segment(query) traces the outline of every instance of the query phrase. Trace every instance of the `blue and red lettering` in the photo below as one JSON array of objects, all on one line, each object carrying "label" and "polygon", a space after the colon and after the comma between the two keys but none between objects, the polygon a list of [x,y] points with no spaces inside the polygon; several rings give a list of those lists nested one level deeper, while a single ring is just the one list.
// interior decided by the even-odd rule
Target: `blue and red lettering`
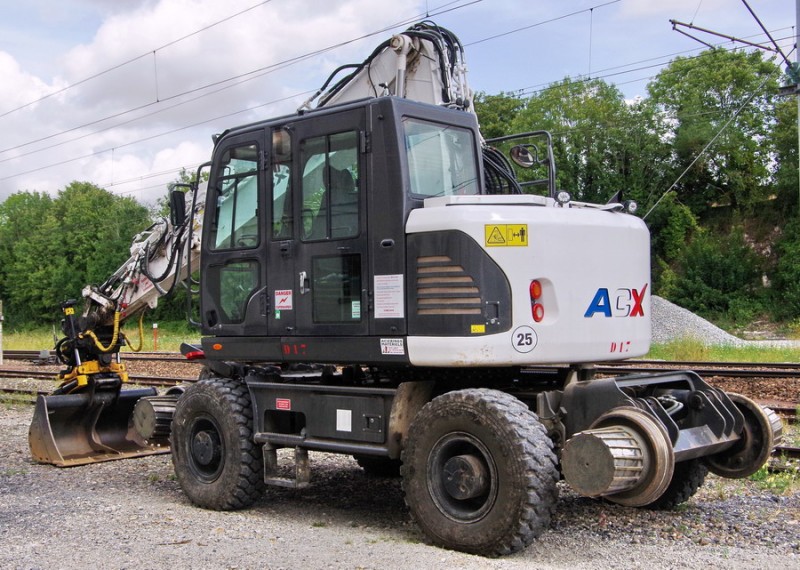
[{"label": "blue and red lettering", "polygon": [[642,305],[648,285],[646,283],[640,290],[623,288],[617,289],[614,293],[612,303],[612,297],[607,288],[599,288],[586,311],[583,317],[590,318],[599,313],[605,317],[644,317],[644,310]]}]

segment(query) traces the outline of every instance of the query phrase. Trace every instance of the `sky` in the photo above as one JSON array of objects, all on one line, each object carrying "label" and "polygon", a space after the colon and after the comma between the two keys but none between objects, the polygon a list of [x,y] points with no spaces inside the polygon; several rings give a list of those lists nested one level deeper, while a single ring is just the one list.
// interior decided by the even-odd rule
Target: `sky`
[{"label": "sky", "polygon": [[[166,195],[168,182],[176,180],[182,167],[191,171],[211,157],[213,135],[230,127],[293,112],[338,66],[363,61],[377,44],[419,20],[430,19],[454,32],[465,46],[469,82],[475,92],[530,95],[563,78],[598,77],[617,85],[627,99],[646,95],[647,84],[672,58],[694,56],[706,46],[671,29],[670,18],[757,43],[769,42],[742,0],[225,0],[0,0],[0,193],[0,203],[16,191],[39,191],[55,195],[73,181],[87,181],[149,205]],[[796,0],[747,0],[751,8],[787,54],[793,47]],[[711,44],[732,48],[732,42],[698,32],[691,32]]]}]

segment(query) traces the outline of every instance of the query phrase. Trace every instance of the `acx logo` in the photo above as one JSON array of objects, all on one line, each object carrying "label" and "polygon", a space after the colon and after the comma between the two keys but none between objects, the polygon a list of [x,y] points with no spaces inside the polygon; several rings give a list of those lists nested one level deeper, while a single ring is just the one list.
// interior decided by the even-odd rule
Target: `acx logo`
[{"label": "acx logo", "polygon": [[639,290],[622,288],[615,291],[613,305],[612,299],[607,288],[599,288],[584,315],[585,318],[590,318],[599,313],[605,317],[643,317],[644,315],[642,304],[648,285],[646,284]]}]

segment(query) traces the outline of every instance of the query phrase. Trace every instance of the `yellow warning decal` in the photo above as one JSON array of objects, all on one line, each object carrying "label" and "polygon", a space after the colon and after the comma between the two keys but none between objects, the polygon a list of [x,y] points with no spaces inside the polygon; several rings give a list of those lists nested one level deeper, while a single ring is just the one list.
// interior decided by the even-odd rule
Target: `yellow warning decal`
[{"label": "yellow warning decal", "polygon": [[517,247],[521,246],[528,247],[528,235],[527,224],[493,224],[491,225],[485,225],[485,245],[488,247]]},{"label": "yellow warning decal", "polygon": [[472,324],[471,327],[471,331],[469,331],[473,334],[484,334],[485,332],[485,325],[483,324]]}]

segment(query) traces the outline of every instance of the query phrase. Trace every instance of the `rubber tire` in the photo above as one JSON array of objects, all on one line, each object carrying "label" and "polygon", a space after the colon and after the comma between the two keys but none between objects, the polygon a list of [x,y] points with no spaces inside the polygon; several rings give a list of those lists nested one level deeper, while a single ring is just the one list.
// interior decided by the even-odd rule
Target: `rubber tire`
[{"label": "rubber tire", "polygon": [[361,468],[362,468],[367,476],[379,478],[396,478],[400,476],[401,461],[398,459],[391,459],[387,457],[364,455],[354,455],[353,457]]},{"label": "rubber tire", "polygon": [[[221,378],[206,378],[189,387],[178,401],[173,419],[170,439],[173,464],[178,482],[190,501],[200,507],[217,510],[234,510],[247,507],[261,497],[265,488],[263,473],[263,457],[262,448],[253,442],[252,409],[249,391],[242,382]],[[218,440],[215,449],[219,456],[213,469],[199,461],[192,452],[193,440],[197,429],[214,434]]]},{"label": "rubber tire", "polygon": [[697,492],[704,482],[708,469],[701,459],[693,459],[676,463],[671,481],[665,492],[656,500],[645,507],[656,510],[670,510],[687,501]]},{"label": "rubber tire", "polygon": [[[487,556],[501,556],[524,549],[548,527],[558,499],[558,478],[557,460],[551,442],[537,416],[519,400],[505,393],[487,389],[467,389],[447,393],[432,400],[420,410],[410,427],[406,446],[402,453],[402,484],[406,502],[415,521],[435,544],[455,550]],[[448,496],[441,500],[443,479],[438,481],[430,476],[437,463],[437,450],[451,438],[461,439],[482,458],[483,463],[495,467],[490,486],[485,496],[469,503]],[[473,517],[455,518],[453,511],[476,502],[482,505]],[[441,505],[448,500],[452,505]]]}]

